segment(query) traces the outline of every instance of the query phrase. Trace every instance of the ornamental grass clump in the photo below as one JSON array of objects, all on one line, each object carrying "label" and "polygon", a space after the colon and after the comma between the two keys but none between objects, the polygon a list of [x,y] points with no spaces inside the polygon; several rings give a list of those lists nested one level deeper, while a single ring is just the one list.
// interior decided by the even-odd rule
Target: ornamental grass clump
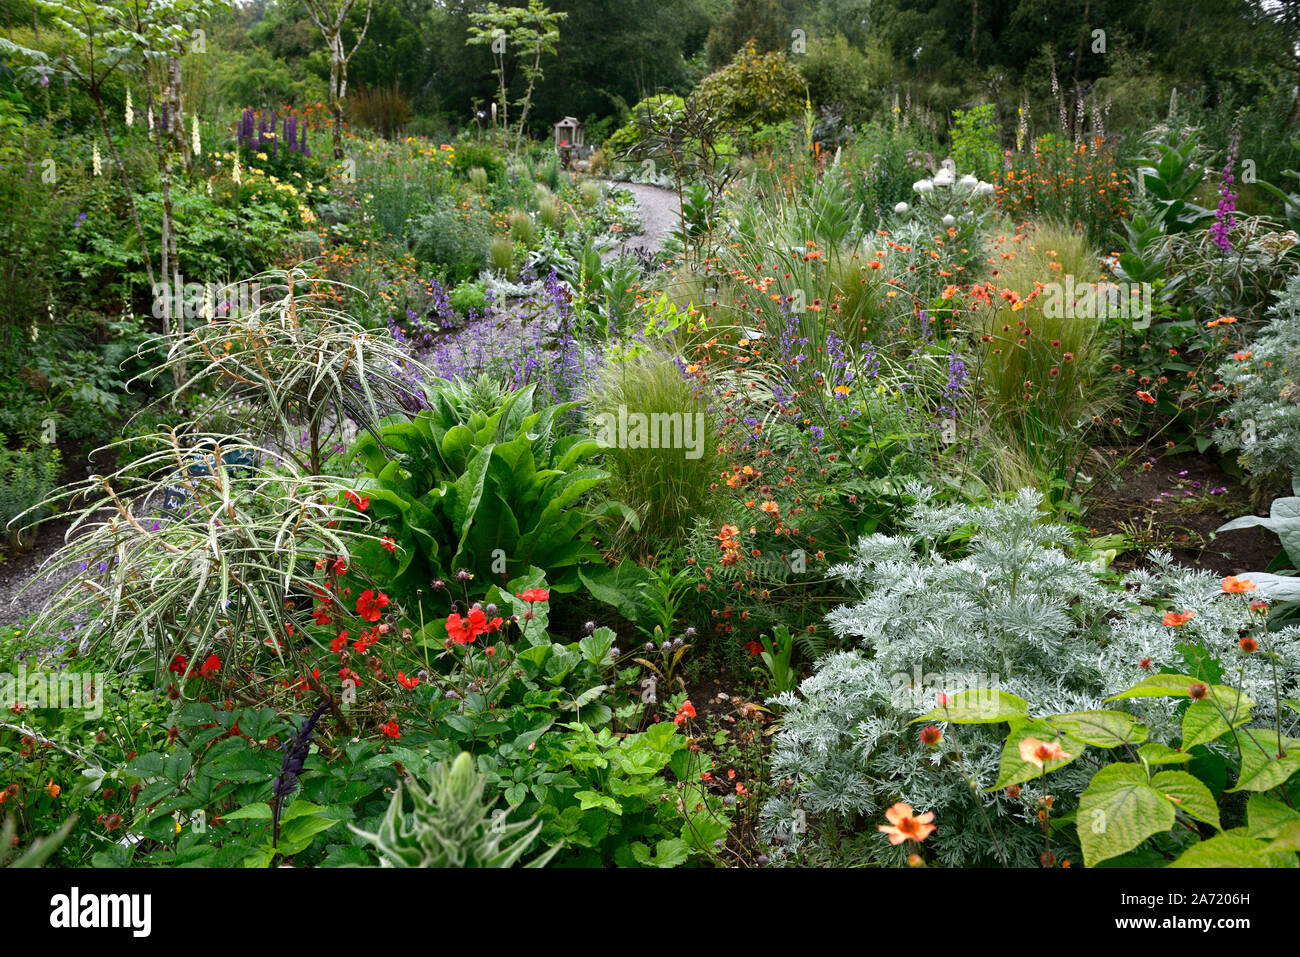
[{"label": "ornamental grass clump", "polygon": [[[59,514],[73,513],[65,544],[45,561],[28,587],[40,580],[60,582],[30,627],[36,634],[59,635],[79,626],[81,654],[93,655],[112,670],[148,667],[159,677],[179,655],[197,662],[214,653],[224,661],[242,660],[252,672],[275,676],[290,663],[301,672],[299,636],[311,621],[311,572],[321,556],[348,555],[366,535],[361,529],[364,517],[343,505],[352,486],[342,478],[302,474],[291,459],[270,457],[263,448],[228,436],[173,431],[114,443],[106,448],[124,451],[128,464],[110,474],[93,476],[58,491],[44,504]],[[260,458],[255,466],[233,466],[229,462]]]},{"label": "ornamental grass clump", "polygon": [[311,618],[312,594],[329,605],[341,600],[310,581],[319,561],[348,557],[359,541],[376,538],[362,530],[368,522],[348,480],[325,474],[327,461],[351,430],[378,436],[380,422],[412,398],[411,376],[430,376],[387,332],[370,332],[350,317],[325,306],[321,287],[297,269],[271,274],[262,294],[274,296],[246,316],[206,322],[151,343],[166,357],[145,379],[184,369],[183,386],[209,396],[199,419],[219,423],[231,431],[168,426],[158,432],[109,444],[122,467],[62,488],[32,510],[72,515],[65,545],[43,562],[37,578],[61,582],[31,626],[37,634],[57,635],[78,627],[82,654],[94,654],[110,668],[151,667],[157,676],[178,658],[199,661],[214,653],[225,662],[240,662],[240,674],[252,680],[279,676],[286,665],[302,670],[301,638]]}]

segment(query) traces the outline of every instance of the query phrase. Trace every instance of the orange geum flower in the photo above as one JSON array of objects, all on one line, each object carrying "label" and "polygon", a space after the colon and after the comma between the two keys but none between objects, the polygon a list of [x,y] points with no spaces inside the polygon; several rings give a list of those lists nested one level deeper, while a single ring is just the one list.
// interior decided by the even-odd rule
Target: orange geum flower
[{"label": "orange geum flower", "polygon": [[910,840],[918,842],[924,841],[937,827],[930,822],[934,819],[934,812],[926,812],[920,815],[914,815],[912,806],[904,802],[899,802],[884,812],[889,825],[878,825],[878,831],[888,835],[891,844],[896,846]]},{"label": "orange geum flower", "polygon": [[1058,742],[1047,743],[1033,737],[1027,737],[1019,743],[1019,752],[1023,761],[1030,763],[1041,769],[1050,760],[1064,760],[1073,756],[1063,750]]},{"label": "orange geum flower", "polygon": [[1185,610],[1182,612],[1167,611],[1163,617],[1163,625],[1170,627],[1178,627],[1191,620],[1195,616],[1195,612],[1190,610]]},{"label": "orange geum flower", "polygon": [[1256,590],[1258,586],[1251,580],[1234,576],[1228,576],[1222,580],[1222,588],[1223,592],[1231,594],[1239,594]]}]

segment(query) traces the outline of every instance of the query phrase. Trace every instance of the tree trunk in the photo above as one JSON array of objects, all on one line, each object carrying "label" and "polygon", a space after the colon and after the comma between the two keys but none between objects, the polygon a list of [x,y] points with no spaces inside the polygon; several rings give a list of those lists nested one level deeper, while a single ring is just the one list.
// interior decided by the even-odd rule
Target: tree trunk
[{"label": "tree trunk", "polygon": [[344,152],[342,131],[343,117],[343,105],[340,73],[344,68],[341,33],[335,32],[327,41],[330,52],[330,98],[332,133],[333,152],[335,159],[344,159]]},{"label": "tree trunk", "polygon": [[186,133],[183,110],[181,58],[183,52],[181,42],[177,41],[173,53],[169,55],[167,65],[168,85],[165,92],[169,113],[174,119],[173,125],[169,128],[173,151],[183,157],[187,174],[192,174],[193,159],[189,146],[189,141]]}]

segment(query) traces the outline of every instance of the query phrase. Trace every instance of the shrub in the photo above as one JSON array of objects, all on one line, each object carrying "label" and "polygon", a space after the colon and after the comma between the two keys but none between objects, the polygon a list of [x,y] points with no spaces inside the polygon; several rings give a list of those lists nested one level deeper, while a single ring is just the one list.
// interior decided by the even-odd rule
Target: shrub
[{"label": "shrub", "polygon": [[[869,55],[850,45],[842,34],[837,33],[830,39],[813,38],[808,45],[807,55],[799,59],[798,68],[808,85],[808,94],[815,105],[833,107],[841,111],[849,123],[858,123],[865,119],[870,109],[873,88],[880,89],[886,79],[878,65]],[[873,50],[873,54],[879,55],[879,51]]]},{"label": "shrub", "polygon": [[[1204,655],[1235,663],[1234,683],[1261,704],[1258,719],[1268,723],[1274,715],[1273,661],[1264,655],[1242,656],[1235,643],[1252,618],[1246,602],[1222,592],[1213,576],[1176,567],[1167,555],[1151,555],[1152,570],[1134,572],[1116,589],[1100,588],[1093,565],[1067,557],[1075,542],[1069,528],[1040,522],[1041,493],[1023,489],[1013,501],[987,506],[931,506],[918,489],[919,500],[898,537],[874,536],[860,540],[855,560],[834,570],[861,588],[862,600],[833,611],[827,619],[836,635],[860,643],[863,648],[830,653],[795,693],[772,699],[786,710],[772,751],[771,778],[793,780],[790,791],[769,801],[762,810],[763,831],[780,845],[774,857],[782,860],[808,852],[838,854],[833,835],[842,828],[852,834],[865,814],[871,834],[855,843],[869,859],[901,862],[902,854],[873,832],[885,809],[900,800],[934,813],[938,828],[925,845],[946,866],[993,864],[1002,853],[1013,866],[1035,863],[1043,842],[1030,783],[1014,796],[998,787],[1004,739],[998,720],[1012,722],[1013,731],[1038,716],[1101,709],[1105,698],[1167,668],[1182,670]],[[913,718],[932,711],[939,691],[978,703],[984,725],[945,724],[941,745],[922,744]],[[1091,768],[1073,765],[1055,773],[1053,817],[1068,815],[1091,776]],[[1285,694],[1296,684],[1300,628],[1270,636]],[[1169,699],[1146,713],[1153,740],[1172,744],[1181,732],[1177,702]],[[1170,608],[1197,612],[1183,630],[1164,625],[1161,613]],[[1008,693],[1029,703],[1025,713],[999,716]],[[962,541],[959,555],[948,557],[954,541]]]},{"label": "shrub", "polygon": [[995,107],[991,104],[983,104],[966,111],[958,110],[953,111],[953,124],[950,134],[952,149],[952,158],[960,169],[969,171],[983,179],[993,178],[1000,170],[1001,153]]},{"label": "shrub", "polygon": [[410,229],[413,251],[417,259],[442,268],[452,282],[475,278],[485,263],[484,251],[488,244],[489,230],[486,218],[472,210],[462,213],[442,202],[433,211],[415,216]]},{"label": "shrub", "polygon": [[488,188],[488,175],[485,169],[481,167],[474,167],[469,172],[468,177],[468,181],[472,189],[476,192],[481,193],[485,193]]},{"label": "shrub", "polygon": [[454,145],[452,165],[455,170],[467,177],[473,168],[481,168],[485,170],[490,180],[497,180],[504,174],[506,163],[505,158],[501,151],[489,143],[460,137]]},{"label": "shrub", "polygon": [[759,53],[751,41],[727,66],[703,79],[692,96],[711,103],[720,111],[722,122],[755,130],[762,124],[779,122],[797,114],[804,107],[805,91],[803,79],[783,52]]},{"label": "shrub", "polygon": [[487,307],[485,286],[478,282],[463,282],[453,289],[450,298],[450,303],[453,309],[462,316],[467,316],[472,312],[478,316],[484,316]]},{"label": "shrub", "polygon": [[411,115],[411,101],[394,83],[371,88],[359,87],[349,91],[347,105],[352,122],[361,127],[372,130],[389,139],[400,135]]},{"label": "shrub", "polygon": [[23,515],[23,524],[30,524],[40,520],[51,511],[48,504],[43,504],[57,483],[60,469],[60,454],[53,446],[37,443],[30,448],[8,449],[5,435],[0,434],[0,527],[4,528],[10,548],[16,550],[29,547],[34,534],[13,521]]},{"label": "shrub", "polygon": [[631,120],[615,132],[606,144],[606,151],[613,157],[617,158],[625,154],[643,140],[646,119],[652,115],[662,115],[666,117],[677,117],[685,112],[685,102],[682,97],[669,94],[658,94],[641,100],[633,109]]},{"label": "shrub", "polygon": [[1215,431],[1214,438],[1222,449],[1238,451],[1241,464],[1262,482],[1278,482],[1300,471],[1300,276],[1293,276],[1270,311],[1271,320],[1256,336],[1248,348],[1219,368],[1218,373],[1231,392],[1232,400],[1222,415],[1222,426]]}]

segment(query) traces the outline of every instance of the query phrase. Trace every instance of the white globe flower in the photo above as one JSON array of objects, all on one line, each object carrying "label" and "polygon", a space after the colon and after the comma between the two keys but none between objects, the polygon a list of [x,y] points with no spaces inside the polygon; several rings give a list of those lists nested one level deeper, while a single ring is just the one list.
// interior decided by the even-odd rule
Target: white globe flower
[{"label": "white globe flower", "polygon": [[966,190],[973,190],[978,186],[979,182],[978,178],[971,174],[964,174],[957,183]]},{"label": "white globe flower", "polygon": [[941,161],[940,167],[955,172],[956,167],[955,162],[950,156]]},{"label": "white globe flower", "polygon": [[907,213],[910,209],[909,205],[905,202],[899,202],[894,208],[894,212],[901,215]]},{"label": "white globe flower", "polygon": [[942,167],[935,176],[933,180],[935,186],[944,187],[950,187],[955,183],[956,179],[955,174],[952,169],[946,167]]},{"label": "white globe flower", "polygon": [[913,184],[914,191],[923,195],[933,193],[934,187],[934,183],[928,179],[921,179]]},{"label": "white globe flower", "polygon": [[949,213],[942,218],[942,222],[945,227],[951,227],[955,225],[956,221],[955,217]]}]

